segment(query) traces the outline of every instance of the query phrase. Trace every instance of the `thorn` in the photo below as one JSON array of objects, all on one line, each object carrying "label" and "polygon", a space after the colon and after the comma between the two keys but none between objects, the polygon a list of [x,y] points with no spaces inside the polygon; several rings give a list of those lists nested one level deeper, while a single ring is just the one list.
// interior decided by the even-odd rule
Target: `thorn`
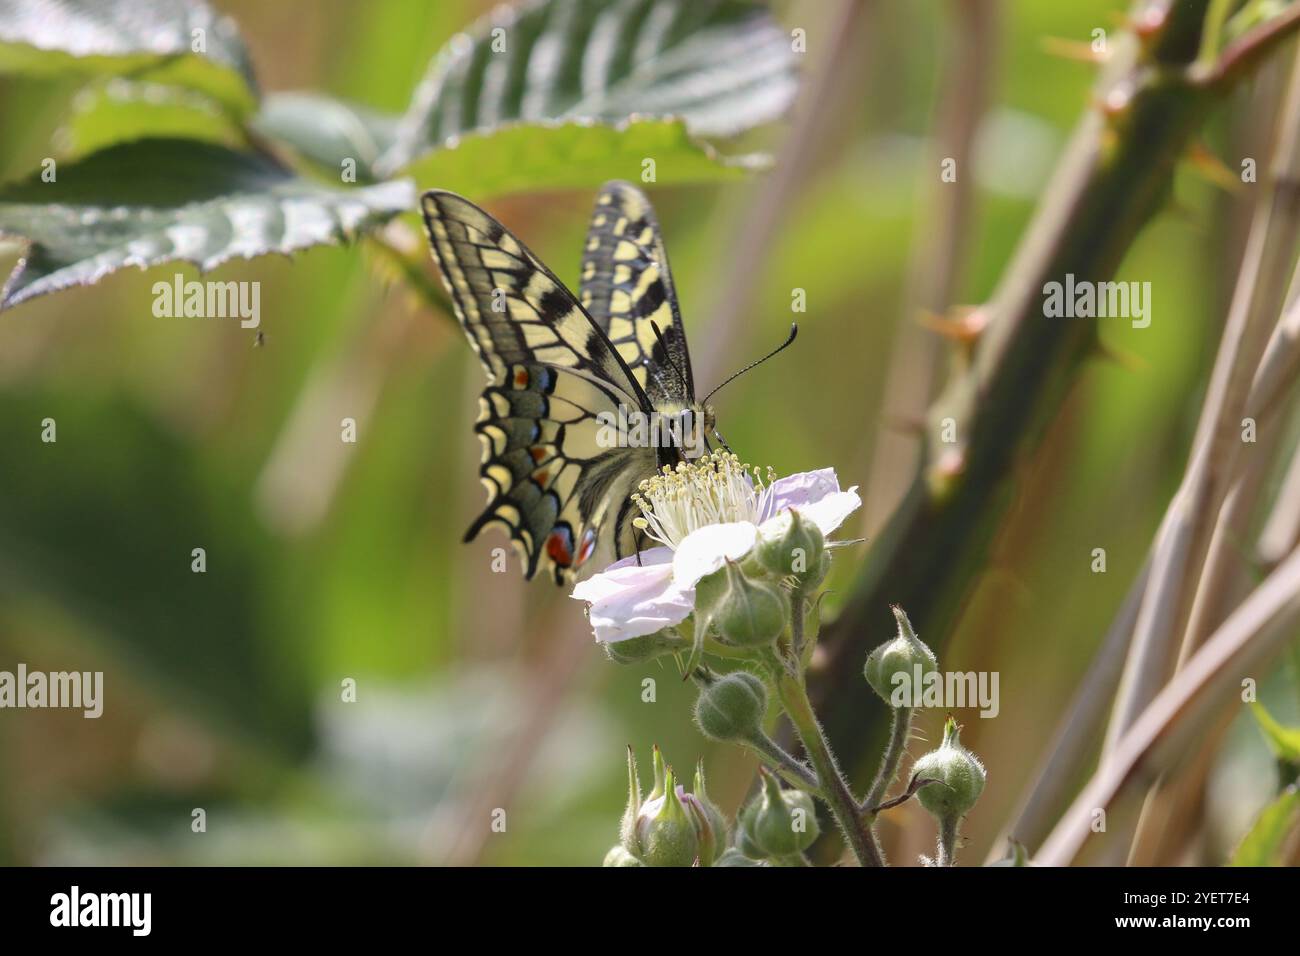
[{"label": "thorn", "polygon": [[1167,10],[1165,6],[1153,3],[1146,6],[1140,11],[1130,17],[1126,17],[1122,14],[1116,14],[1133,32],[1144,46],[1148,45],[1152,39],[1161,33],[1167,24]]},{"label": "thorn", "polygon": [[1115,120],[1129,110],[1134,96],[1134,86],[1129,80],[1121,80],[1113,85],[1099,96],[1094,94],[1092,98],[1093,106],[1097,109],[1109,120]]},{"label": "thorn", "polygon": [[945,482],[958,478],[964,473],[966,466],[966,456],[960,448],[950,448],[944,451],[932,467],[932,477]]},{"label": "thorn", "polygon": [[1108,53],[1098,53],[1089,42],[1078,41],[1057,37],[1047,37],[1041,38],[1040,47],[1049,55],[1075,62],[1098,64],[1104,62],[1108,57]]},{"label": "thorn", "polygon": [[1215,154],[1203,142],[1196,142],[1188,150],[1186,156],[1190,169],[1212,184],[1232,193],[1237,193],[1241,191],[1242,184],[1237,175]]},{"label": "thorn", "polygon": [[922,312],[917,320],[921,326],[968,348],[975,343],[987,326],[989,319],[987,311],[977,306],[958,306],[950,309],[948,316],[941,316],[932,312]]}]

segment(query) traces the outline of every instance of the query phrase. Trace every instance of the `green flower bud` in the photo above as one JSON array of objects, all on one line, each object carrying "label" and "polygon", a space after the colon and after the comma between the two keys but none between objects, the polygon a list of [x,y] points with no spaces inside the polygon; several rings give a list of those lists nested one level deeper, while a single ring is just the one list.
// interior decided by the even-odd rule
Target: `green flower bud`
[{"label": "green flower bud", "polygon": [[921,778],[928,778],[938,781],[921,787],[917,793],[917,798],[925,809],[939,819],[951,819],[966,814],[976,803],[985,785],[986,772],[980,761],[960,744],[958,724],[950,716],[945,723],[943,740],[939,748],[919,758],[913,768],[914,774]]},{"label": "green flower bud", "polygon": [[756,797],[742,809],[737,821],[736,847],[744,856],[754,859],[763,859],[767,855],[754,839],[753,834],[758,814],[762,804],[762,795]]},{"label": "green flower bud", "polygon": [[749,857],[735,847],[726,849],[714,865],[718,867],[759,867],[768,865],[764,860]]},{"label": "green flower bud", "polygon": [[804,791],[782,788],[775,775],[759,770],[764,784],[764,791],[757,801],[750,826],[749,835],[767,857],[783,857],[800,853],[811,845],[820,833],[812,797]]},{"label": "green flower bud", "polygon": [[814,587],[824,579],[829,568],[824,536],[818,527],[794,509],[788,509],[761,525],[755,553],[759,561],[772,573],[782,577],[793,576],[804,590]]},{"label": "green flower bud", "polygon": [[677,785],[672,769],[668,768],[666,776],[666,789],[663,795],[649,800],[643,805],[634,827],[636,845],[640,852],[633,851],[644,864],[651,867],[691,867],[698,859],[700,847],[698,818],[689,813],[682,799],[685,791]]},{"label": "green flower bud", "polygon": [[[627,750],[629,799],[620,826],[620,845],[630,850],[634,840],[634,830],[636,821],[640,813],[642,803],[639,780],[639,775],[634,753],[630,745]],[[658,751],[656,746],[655,754],[658,758]],[[608,855],[606,859],[608,865]]]},{"label": "green flower bud", "polygon": [[630,863],[612,850],[606,857],[606,865],[684,866],[713,864],[726,842],[727,827],[725,819],[706,793],[702,764],[696,768],[695,793],[689,793],[676,782],[671,768],[666,767],[661,752],[654,747],[655,787],[642,801],[635,759],[629,747],[629,802],[622,821],[620,846],[636,863]]},{"label": "green flower bud", "polygon": [[640,867],[644,865],[624,847],[620,844],[611,848],[605,857],[602,866],[607,867]]},{"label": "green flower bud", "polygon": [[604,648],[609,659],[616,663],[623,664],[641,663],[673,654],[688,651],[692,642],[684,638],[673,628],[666,628],[656,633],[620,641],[604,643]]},{"label": "green flower bud", "polygon": [[919,701],[922,689],[921,682],[927,674],[937,671],[937,659],[929,647],[919,640],[904,610],[895,604],[892,609],[897,622],[898,637],[877,647],[868,655],[864,669],[864,676],[871,687],[890,706],[915,706],[914,702]]},{"label": "green flower bud", "polygon": [[766,713],[768,701],[767,691],[761,679],[745,671],[735,671],[717,680],[702,689],[695,706],[696,723],[705,737],[717,741],[744,741],[753,739],[762,733],[762,723]]},{"label": "green flower bud", "polygon": [[692,792],[685,795],[684,803],[696,819],[700,845],[699,859],[702,866],[713,865],[726,843],[728,824],[720,809],[708,797],[702,757],[697,763]]},{"label": "green flower bud", "polygon": [[779,588],[765,581],[747,577],[736,562],[728,560],[725,566],[700,582],[696,589],[696,609],[727,641],[745,647],[758,647],[773,642],[782,633],[789,615],[788,600]]}]

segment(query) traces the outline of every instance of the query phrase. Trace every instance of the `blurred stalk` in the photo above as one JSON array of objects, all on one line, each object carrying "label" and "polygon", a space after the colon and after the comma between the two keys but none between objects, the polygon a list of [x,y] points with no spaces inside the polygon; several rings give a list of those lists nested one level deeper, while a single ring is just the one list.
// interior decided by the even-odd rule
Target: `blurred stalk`
[{"label": "blurred stalk", "polygon": [[[708,333],[694,357],[696,382],[713,382],[730,370],[722,368],[722,359],[733,354],[752,332],[752,323],[745,321],[754,313],[753,301],[760,285],[753,280],[761,273],[794,203],[813,177],[818,162],[843,129],[843,117],[851,111],[861,86],[856,77],[867,61],[871,17],[876,0],[837,0],[830,12],[821,14],[825,31],[810,32],[814,39],[825,35],[829,50],[808,58],[817,65],[801,82],[789,129],[772,172],[745,190],[743,207],[710,314]],[[825,9],[825,4],[805,4],[800,10]]]},{"label": "blurred stalk", "polygon": [[[1137,235],[1167,201],[1175,168],[1209,111],[1250,64],[1285,34],[1251,32],[1223,55],[1224,68],[1191,70],[1198,52],[1207,0],[1157,0],[1137,5],[1132,29],[1116,38],[1096,89],[1095,101],[1082,118],[1019,248],[986,308],[988,326],[975,347],[970,369],[953,379],[929,411],[927,449],[903,503],[879,536],[839,618],[824,629],[825,665],[818,691],[822,714],[847,763],[857,769],[866,764],[875,735],[863,731],[872,718],[858,693],[860,663],[894,602],[918,610],[917,630],[935,636],[940,652],[965,597],[985,563],[988,548],[1014,491],[1009,480],[1019,458],[1031,450],[1068,392],[1080,363],[1096,350],[1096,325],[1090,320],[1048,320],[1043,314],[1043,287],[1068,275],[1099,282],[1112,276]],[[955,423],[958,441],[944,444],[941,430],[948,417]]]},{"label": "blurred stalk", "polygon": [[1287,645],[1300,621],[1300,551],[1293,552],[1242,604],[1161,691],[1127,731],[1057,825],[1033,859],[1042,866],[1064,866],[1075,861],[1093,833],[1098,811],[1104,811],[1109,831],[1133,809],[1147,786],[1180,762],[1226,711],[1240,704],[1241,680],[1260,675]]},{"label": "blurred stalk", "polygon": [[[948,0],[952,14],[951,39],[955,53],[950,70],[944,75],[933,126],[936,138],[926,164],[929,188],[925,227],[918,229],[911,256],[908,296],[888,364],[883,394],[890,405],[870,457],[870,473],[864,498],[865,535],[874,535],[905,494],[909,476],[921,451],[919,434],[906,426],[921,422],[934,395],[942,361],[948,353],[943,340],[933,331],[922,326],[918,319],[944,316],[954,304],[969,241],[975,176],[972,159],[973,147],[987,104],[994,76],[1000,4],[994,0]],[[938,174],[942,161],[952,159],[958,172],[954,182],[944,182]]]},{"label": "blurred stalk", "polygon": [[[1260,496],[1281,449],[1279,412],[1293,392],[1300,366],[1300,309],[1292,309],[1275,328],[1246,405],[1246,414],[1257,422],[1257,443],[1239,472],[1218,516],[1193,601],[1191,614],[1177,665],[1180,669],[1240,598],[1248,582],[1248,572],[1242,559],[1251,521],[1258,510]],[[1193,810],[1201,801],[1205,779],[1210,769],[1209,757],[1227,725],[1226,719],[1217,734],[1204,739],[1194,768],[1152,791],[1144,808],[1129,858],[1130,865],[1156,865],[1176,846],[1185,842],[1177,838],[1178,824],[1194,823]],[[1291,287],[1300,283],[1299,265]],[[1296,77],[1300,80],[1300,56],[1296,61]]]},{"label": "blurred stalk", "polygon": [[[1256,211],[1185,477],[1168,510],[1157,537],[1150,583],[1139,616],[1107,738],[1107,754],[1153,697],[1173,667],[1205,563],[1212,560],[1210,535],[1230,490],[1230,480],[1238,471],[1244,445],[1241,434],[1254,379],[1283,303],[1300,229],[1300,61],[1298,57],[1281,114],[1279,134]],[[1182,640],[1182,657],[1198,644],[1196,632],[1190,626]]]},{"label": "blurred stalk", "polygon": [[1148,556],[1074,695],[1073,699],[1054,736],[1044,751],[1044,756],[1011,821],[993,842],[986,863],[1003,858],[1007,838],[1012,838],[1026,846],[1032,852],[1047,835],[1058,814],[1067,804],[1068,798],[1087,761],[1094,756],[1107,713],[1122,672],[1125,651],[1129,644],[1149,573],[1150,560]]}]

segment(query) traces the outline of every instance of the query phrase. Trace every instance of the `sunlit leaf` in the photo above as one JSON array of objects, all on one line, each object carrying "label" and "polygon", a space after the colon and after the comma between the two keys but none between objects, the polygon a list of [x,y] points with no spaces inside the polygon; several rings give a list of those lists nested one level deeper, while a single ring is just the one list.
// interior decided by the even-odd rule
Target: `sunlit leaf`
[{"label": "sunlit leaf", "polygon": [[34,296],[77,285],[89,284],[124,266],[146,267],[169,261],[186,261],[206,270],[232,258],[292,252],[313,246],[343,242],[411,207],[414,197],[410,181],[395,181],[359,188],[342,188],[304,179],[269,158],[194,140],[142,140],[111,147],[75,163],[57,167],[55,180],[47,183],[39,172],[22,182],[0,188],[0,233],[28,239],[30,247],[5,286],[0,308],[8,308]]},{"label": "sunlit leaf", "polygon": [[1285,763],[1300,766],[1300,727],[1288,727],[1278,722],[1261,703],[1252,703],[1251,710],[1275,757]]},{"label": "sunlit leaf", "polygon": [[1230,862],[1232,866],[1278,866],[1285,862],[1282,858],[1288,838],[1300,824],[1300,791],[1292,785],[1263,810],[1232,855]]},{"label": "sunlit leaf", "polygon": [[[405,172],[421,184],[459,191],[477,198],[520,190],[594,187],[611,178],[641,180],[645,170],[653,169],[653,183],[672,184],[740,179],[768,164],[762,156],[722,157],[710,147],[690,137],[682,121],[645,119],[614,126],[586,123],[522,124],[487,133],[471,134],[453,145],[427,154]],[[653,168],[644,164],[652,158]]]},{"label": "sunlit leaf", "polygon": [[257,92],[248,55],[232,21],[199,0],[115,0],[110,4],[89,0],[0,0],[0,73],[21,72],[42,75],[78,74],[106,76],[129,76],[137,80],[187,87],[212,97],[232,113],[245,114],[255,108]]},{"label": "sunlit leaf", "polygon": [[119,77],[82,89],[74,99],[71,110],[55,137],[56,155],[79,158],[119,143],[145,138],[194,139],[222,144],[234,148],[243,145],[246,138],[239,125],[221,111],[219,104],[205,95],[179,87],[150,83],[136,83]]},{"label": "sunlit leaf", "polygon": [[739,0],[617,0],[541,0],[512,7],[503,6],[452,40],[432,64],[381,167],[391,170],[408,165],[422,154],[479,132],[522,122],[532,124],[579,119],[618,124],[630,116],[679,117],[693,136],[731,135],[780,116],[794,96],[796,78],[790,40],[765,7]]},{"label": "sunlit leaf", "polygon": [[357,175],[356,181],[371,182],[378,180],[374,167],[381,155],[393,145],[399,118],[321,94],[306,92],[289,92],[269,95],[251,124],[257,132],[291,147],[300,155],[335,176],[340,176],[346,161],[354,161]]}]

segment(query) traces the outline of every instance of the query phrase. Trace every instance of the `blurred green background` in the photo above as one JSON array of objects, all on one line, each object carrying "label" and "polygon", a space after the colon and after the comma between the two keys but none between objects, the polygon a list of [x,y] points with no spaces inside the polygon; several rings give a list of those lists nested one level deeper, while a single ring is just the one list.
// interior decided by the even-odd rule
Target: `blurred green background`
[{"label": "blurred green background", "polygon": [[[0,859],[13,863],[597,863],[615,839],[625,794],[624,745],[633,745],[646,767],[653,742],[680,768],[704,755],[715,799],[732,812],[750,787],[755,762],[730,748],[708,746],[689,722],[693,694],[670,666],[616,667],[592,643],[579,605],[545,581],[491,573],[492,534],[464,546],[459,538],[482,504],[472,423],[482,375],[461,334],[356,246],[229,263],[211,277],[261,281],[263,346],[232,321],[154,318],[150,286],[178,269],[119,272],[97,286],[38,299],[0,317],[0,668],[104,670],[107,705],[97,722],[68,711],[0,711]],[[850,43],[856,87],[815,108],[834,110],[761,262],[736,263],[750,211],[771,186],[766,176],[731,185],[652,190],[704,386],[778,342],[789,323],[792,288],[808,292],[797,346],[718,396],[719,427],[744,458],[785,473],[829,466],[867,495],[862,535],[874,531],[887,504],[868,491],[895,337],[909,321],[908,279],[926,231],[938,86],[956,42],[948,3],[874,3],[864,35]],[[1001,714],[991,721],[963,712],[965,741],[989,766],[988,791],[965,827],[970,863],[989,851],[1139,565],[1180,473],[1240,246],[1239,208],[1196,176],[1180,175],[1172,207],[1145,231],[1116,278],[1152,282],[1155,318],[1149,330],[1103,320],[1102,340],[1133,361],[1090,363],[1032,463],[943,664],[1001,672]],[[1045,36],[1087,43],[1094,28],[1117,29],[1126,4],[1112,0],[1022,0],[999,7],[991,100],[971,161],[973,210],[956,302],[977,303],[991,291],[1089,94],[1094,69],[1044,50]],[[342,0],[217,1],[239,23],[264,90],[314,88],[384,110],[401,111],[437,48],[491,5],[470,0],[346,2]],[[1275,785],[1266,748],[1250,725],[1238,722],[1216,772],[1210,827],[1188,858],[1219,862]],[[0,77],[0,177],[25,176],[56,148],[77,87]],[[489,207],[566,281],[574,282],[593,191],[507,197]],[[910,805],[887,821],[883,834],[894,855],[927,851],[933,825]],[[723,338],[708,313],[738,265],[755,285],[750,306]],[[1211,147],[1259,141],[1247,90],[1210,125]],[[781,22],[807,29],[810,52],[834,44],[825,3],[779,3]],[[725,148],[781,152],[793,118]],[[1265,696],[1281,719],[1295,718],[1294,692],[1278,677]],[[844,592],[861,550],[840,557],[831,586]],[[339,441],[339,420],[359,421],[357,444]],[[189,572],[194,547],[207,549],[207,574]],[[58,443],[40,443],[41,420],[57,420]],[[1094,547],[1107,549],[1107,573],[1090,573]],[[191,810],[207,810],[207,833],[191,833]],[[933,713],[919,728],[932,741],[944,715]],[[489,829],[494,808],[507,810],[506,832]],[[642,702],[644,678],[656,679],[656,702]],[[357,681],[356,703],[340,699],[347,678]]]}]

